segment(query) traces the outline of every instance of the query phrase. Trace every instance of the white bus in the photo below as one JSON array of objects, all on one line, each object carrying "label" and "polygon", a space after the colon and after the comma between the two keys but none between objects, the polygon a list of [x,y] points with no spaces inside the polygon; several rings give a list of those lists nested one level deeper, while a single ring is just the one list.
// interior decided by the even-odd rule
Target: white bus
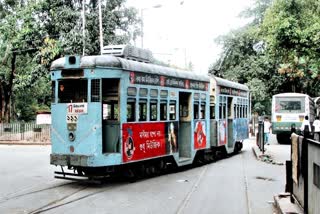
[{"label": "white bus", "polygon": [[285,142],[289,140],[289,137],[291,133],[291,128],[295,128],[297,132],[300,132],[300,128],[305,116],[309,116],[309,121],[312,123],[315,117],[315,107],[314,102],[312,98],[305,94],[297,93],[283,93],[272,96],[272,116],[271,120],[272,124],[272,132],[277,135],[277,139],[279,143]]}]

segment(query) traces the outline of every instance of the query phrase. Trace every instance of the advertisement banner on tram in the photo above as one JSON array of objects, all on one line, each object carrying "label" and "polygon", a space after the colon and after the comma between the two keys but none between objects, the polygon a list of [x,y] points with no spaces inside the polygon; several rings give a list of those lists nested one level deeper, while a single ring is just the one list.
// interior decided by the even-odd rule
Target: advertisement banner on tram
[{"label": "advertisement banner on tram", "polygon": [[122,144],[123,152],[123,162],[127,162],[146,159],[148,158],[155,157],[178,152],[178,122],[171,122],[167,123],[161,122],[163,123],[127,123],[122,125],[123,133],[123,146]]},{"label": "advertisement banner on tram", "polygon": [[194,148],[197,149],[202,149],[206,148],[206,125],[205,121],[197,121],[195,122],[194,131]]}]

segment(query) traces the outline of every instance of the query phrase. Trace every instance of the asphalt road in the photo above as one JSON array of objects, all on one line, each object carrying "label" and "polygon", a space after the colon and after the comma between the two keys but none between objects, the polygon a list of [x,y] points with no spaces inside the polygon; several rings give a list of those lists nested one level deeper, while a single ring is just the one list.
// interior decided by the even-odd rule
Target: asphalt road
[{"label": "asphalt road", "polygon": [[53,173],[55,167],[49,165],[50,146],[8,146],[0,145],[0,155],[1,159],[0,166],[1,175],[0,180],[0,213],[113,213],[219,213],[229,213],[268,214],[273,213],[273,195],[284,191],[285,179],[285,166],[268,164],[257,160],[253,154],[251,148],[255,141],[254,139],[245,141],[243,151],[237,155],[206,165],[178,172],[142,180],[132,183],[125,181],[116,181],[102,185],[92,185],[76,183],[53,179]]}]

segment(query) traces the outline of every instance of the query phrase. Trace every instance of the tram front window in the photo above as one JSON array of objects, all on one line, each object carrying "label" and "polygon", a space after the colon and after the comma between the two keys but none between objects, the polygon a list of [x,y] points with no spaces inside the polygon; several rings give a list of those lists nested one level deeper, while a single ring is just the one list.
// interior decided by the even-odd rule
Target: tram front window
[{"label": "tram front window", "polygon": [[63,80],[59,81],[58,96],[58,102],[61,103],[83,102],[87,102],[88,92],[88,81],[83,79],[79,80]]}]

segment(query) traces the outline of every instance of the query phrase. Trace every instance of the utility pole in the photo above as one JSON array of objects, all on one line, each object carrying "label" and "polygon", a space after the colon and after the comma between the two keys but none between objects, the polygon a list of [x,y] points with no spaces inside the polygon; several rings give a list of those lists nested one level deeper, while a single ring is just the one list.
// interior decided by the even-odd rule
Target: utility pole
[{"label": "utility pole", "polygon": [[99,23],[100,39],[100,55],[102,55],[103,47],[103,36],[102,21],[102,17],[101,4],[101,0],[99,0]]},{"label": "utility pole", "polygon": [[82,38],[83,40],[83,54],[82,54],[84,57],[85,53],[85,45],[86,47],[85,40],[85,6],[86,0],[83,0],[82,7],[82,11],[83,15],[82,13],[83,23],[82,29],[83,31],[83,36],[82,34],[83,38]]}]

